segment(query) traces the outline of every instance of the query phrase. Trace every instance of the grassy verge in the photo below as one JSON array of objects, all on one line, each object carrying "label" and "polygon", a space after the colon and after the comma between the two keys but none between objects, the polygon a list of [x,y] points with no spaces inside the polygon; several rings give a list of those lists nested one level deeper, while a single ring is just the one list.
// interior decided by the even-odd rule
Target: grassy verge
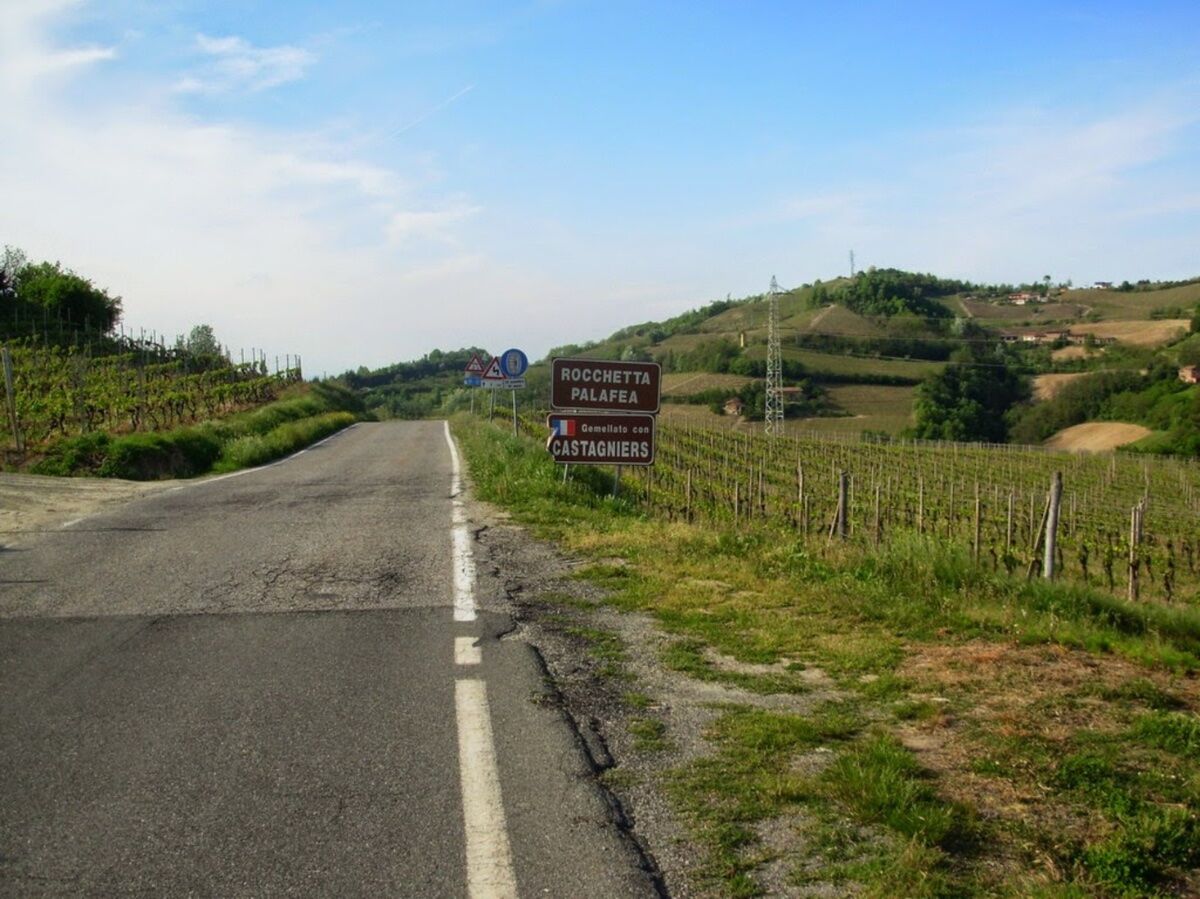
[{"label": "grassy verge", "polygon": [[282,399],[255,410],[194,426],[167,431],[118,435],[96,432],[58,442],[31,469],[34,473],[64,476],[85,475],[143,480],[194,476],[211,471],[226,471],[261,464],[289,454],[343,428],[363,417],[361,404],[352,393],[329,385],[312,385],[297,389]]},{"label": "grassy verge", "polygon": [[[708,736],[712,752],[665,774],[663,783],[706,854],[696,878],[722,895],[755,895],[763,864],[785,865],[794,884],[861,890],[870,895],[1160,895],[1200,891],[1200,735],[1194,715],[1200,707],[1200,616],[1191,608],[1129,603],[1089,589],[1008,578],[973,566],[965,549],[917,537],[875,552],[832,545],[816,551],[782,528],[719,529],[658,521],[644,515],[629,492],[614,501],[606,472],[578,469],[567,483],[540,446],[464,416],[454,423],[480,498],[501,504],[541,535],[590,560],[579,575],[605,587],[614,606],[650,614],[674,639],[663,653],[665,667],[760,694],[802,693],[801,672],[826,678],[841,696],[806,716],[742,706],[724,709]],[[789,836],[765,841],[764,832],[783,827]],[[649,724],[638,738],[658,746]]]}]

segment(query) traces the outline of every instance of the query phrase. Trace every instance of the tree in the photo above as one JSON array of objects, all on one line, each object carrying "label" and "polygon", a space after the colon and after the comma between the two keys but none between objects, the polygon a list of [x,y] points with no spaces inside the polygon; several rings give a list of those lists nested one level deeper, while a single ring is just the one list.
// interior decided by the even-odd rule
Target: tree
[{"label": "tree", "polygon": [[86,327],[103,332],[111,331],[121,317],[121,298],[109,296],[105,290],[96,287],[89,281],[57,263],[42,262],[38,264],[25,264],[17,270],[14,281],[16,298],[23,306],[40,308],[62,322],[69,322],[74,327]]},{"label": "tree", "polygon": [[0,297],[9,298],[15,295],[17,273],[28,264],[24,252],[17,248],[5,244],[0,260]]},{"label": "tree", "polygon": [[213,328],[206,324],[198,324],[191,329],[185,343],[185,348],[189,355],[196,356],[216,356],[222,354],[221,344],[216,338]]},{"label": "tree", "polygon": [[[1001,443],[1008,439],[1008,412],[1029,396],[1029,383],[1012,367],[1012,360],[1002,346],[988,343],[984,336],[973,336],[973,342],[952,356],[950,363],[938,374],[930,377],[917,387],[915,406],[916,423],[914,433],[918,438]],[[972,334],[987,334],[976,326],[970,330]]]}]

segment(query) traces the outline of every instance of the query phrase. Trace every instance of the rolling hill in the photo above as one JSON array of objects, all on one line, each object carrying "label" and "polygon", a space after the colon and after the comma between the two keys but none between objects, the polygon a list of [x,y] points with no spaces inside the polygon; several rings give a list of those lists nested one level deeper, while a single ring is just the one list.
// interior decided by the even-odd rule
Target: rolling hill
[{"label": "rolling hill", "polygon": [[[802,285],[779,294],[785,384],[802,385],[809,400],[788,412],[796,427],[819,431],[899,433],[912,425],[916,385],[943,370],[953,353],[979,340],[1009,342],[1029,375],[1040,375],[1035,402],[1050,402],[1057,387],[1091,371],[1145,371],[1179,363],[1193,312],[1200,303],[1200,280],[1156,285],[1145,282],[1116,289],[1076,289],[1043,286],[977,285],[891,269],[869,270],[854,277]],[[601,340],[556,348],[549,355],[656,360],[665,368],[664,416],[736,427],[754,427],[753,423],[717,414],[725,399],[740,394],[753,412],[755,391],[760,400],[767,348],[768,303],[765,295],[714,301],[667,320],[630,325]],[[353,379],[369,389],[384,413],[411,415],[454,396],[453,365],[440,367],[436,387],[412,376],[428,366],[415,363]],[[537,364],[530,369],[531,385],[545,377]]]}]

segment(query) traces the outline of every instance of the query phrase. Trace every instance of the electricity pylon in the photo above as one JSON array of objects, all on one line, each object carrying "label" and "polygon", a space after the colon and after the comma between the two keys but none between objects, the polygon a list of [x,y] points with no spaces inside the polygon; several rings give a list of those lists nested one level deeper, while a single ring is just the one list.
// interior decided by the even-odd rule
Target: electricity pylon
[{"label": "electricity pylon", "polygon": [[779,285],[773,275],[768,293],[769,307],[768,342],[765,401],[765,433],[769,436],[781,436],[783,432],[783,419],[782,364],[779,322]]}]

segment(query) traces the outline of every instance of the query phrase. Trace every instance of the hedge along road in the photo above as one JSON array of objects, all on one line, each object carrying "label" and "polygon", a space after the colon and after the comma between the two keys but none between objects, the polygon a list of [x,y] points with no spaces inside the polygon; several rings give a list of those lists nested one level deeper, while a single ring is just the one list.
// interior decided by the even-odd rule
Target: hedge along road
[{"label": "hedge along road", "polygon": [[6,539],[0,558],[0,893],[468,896],[652,896],[656,893],[591,782],[585,758],[560,712],[534,700],[545,688],[534,654],[520,639],[499,639],[511,628],[493,575],[475,571],[470,557],[472,505],[460,488],[454,444],[442,422],[362,424],[279,464],[154,493],[48,533]]}]

